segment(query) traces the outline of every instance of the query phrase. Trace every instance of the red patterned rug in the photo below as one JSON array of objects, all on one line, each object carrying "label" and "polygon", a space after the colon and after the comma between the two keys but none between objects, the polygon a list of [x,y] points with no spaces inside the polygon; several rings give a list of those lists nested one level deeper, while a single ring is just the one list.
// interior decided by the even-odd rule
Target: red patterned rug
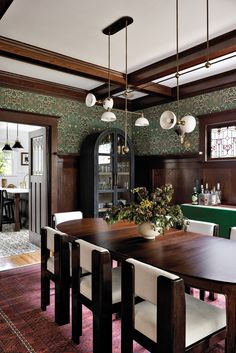
[{"label": "red patterned rug", "polygon": [[[4,352],[15,353],[53,353],[92,352],[92,317],[90,311],[84,307],[83,318],[83,334],[80,345],[75,345],[71,340],[71,328],[70,324],[59,327],[53,321],[54,310],[53,295],[53,289],[51,292],[51,303],[46,312],[42,312],[40,308],[40,265],[32,265],[26,267],[0,272],[0,353]],[[120,353],[120,320],[113,320],[113,353]],[[208,352],[215,353],[224,353],[224,345],[223,343],[216,346]],[[137,344],[134,344],[134,353],[143,353],[147,351]],[[222,296],[214,303],[220,306],[224,306],[224,299]]]}]

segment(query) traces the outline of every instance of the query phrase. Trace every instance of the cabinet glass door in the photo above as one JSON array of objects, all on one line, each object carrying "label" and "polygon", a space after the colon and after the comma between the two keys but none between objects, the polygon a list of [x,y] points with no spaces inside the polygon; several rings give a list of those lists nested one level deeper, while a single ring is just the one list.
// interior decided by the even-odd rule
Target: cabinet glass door
[{"label": "cabinet glass door", "polygon": [[98,198],[98,213],[99,217],[103,217],[107,210],[113,206],[114,200],[114,193],[112,192],[107,192],[105,193],[99,193]]}]

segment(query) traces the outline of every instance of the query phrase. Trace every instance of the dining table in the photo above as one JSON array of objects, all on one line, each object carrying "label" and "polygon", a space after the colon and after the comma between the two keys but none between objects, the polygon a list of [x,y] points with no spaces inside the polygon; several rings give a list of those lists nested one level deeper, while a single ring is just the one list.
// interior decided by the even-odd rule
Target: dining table
[{"label": "dining table", "polygon": [[20,198],[21,194],[29,194],[29,189],[25,188],[4,188],[0,187],[0,192],[4,190],[14,198],[15,219],[15,225],[14,230],[16,231],[20,231],[21,226],[20,219]]},{"label": "dining table", "polygon": [[126,260],[128,258],[133,258],[151,265],[173,273],[183,278],[185,285],[225,295],[226,311],[226,319],[227,325],[225,345],[225,352],[230,353],[236,353],[236,242],[227,239],[173,229],[167,230],[163,236],[158,236],[153,240],[147,240],[140,236],[134,223],[126,227],[122,227],[122,222],[111,225],[107,225],[103,219],[94,219],[85,218],[80,220],[75,220],[64,222],[58,225],[58,229],[68,235],[72,241],[80,238],[109,250],[113,258],[118,261]]}]

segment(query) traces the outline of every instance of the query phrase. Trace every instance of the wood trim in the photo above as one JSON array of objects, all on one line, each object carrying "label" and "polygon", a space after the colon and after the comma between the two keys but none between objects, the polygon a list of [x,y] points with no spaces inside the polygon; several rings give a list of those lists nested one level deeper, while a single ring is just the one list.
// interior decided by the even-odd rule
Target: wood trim
[{"label": "wood trim", "polygon": [[13,0],[1,0],[0,7],[0,19],[2,18],[10,6],[12,4]]},{"label": "wood trim", "polygon": [[[167,58],[145,67],[134,72],[129,74],[128,81],[131,84],[136,86],[146,82],[153,81],[153,80],[176,72],[176,55]],[[234,30],[214,38],[210,40],[210,49],[209,47],[210,55],[210,60],[236,51],[236,30]],[[186,50],[179,53],[179,62],[180,64],[179,69],[181,70],[186,69],[198,64],[202,63],[206,61],[206,43],[202,43],[194,47]]]},{"label": "wood trim", "polygon": [[68,86],[39,79],[8,72],[0,71],[0,80],[1,84],[0,85],[4,87],[8,87],[12,89],[24,90],[32,92],[40,93],[40,94],[56,96],[64,98],[73,99],[81,101],[84,101],[88,91],[77,88]]},{"label": "wood trim", "polygon": [[51,161],[50,170],[49,193],[49,223],[51,219],[51,215],[57,211],[58,188],[57,181],[57,156],[56,158],[57,148],[58,131],[57,129],[58,121],[58,117],[31,113],[18,111],[0,109],[0,120],[3,121],[17,123],[50,127],[51,136],[50,143],[50,157]]},{"label": "wood trim", "polygon": [[[183,99],[223,89],[235,86],[236,82],[236,70],[232,70],[227,72],[222,73],[212,76],[208,77],[180,86],[180,99]],[[168,98],[166,97],[155,96],[155,95],[140,98],[132,101],[132,110],[137,110],[146,108],[170,102],[176,100],[176,87],[172,89],[172,96]]]},{"label": "wood trim", "polygon": [[153,82],[149,82],[140,85],[136,87],[136,89],[142,91],[146,93],[155,93],[159,95],[170,97],[172,96],[172,89],[169,87],[161,84],[157,84]]},{"label": "wood trim", "polygon": [[206,134],[207,126],[212,125],[218,124],[227,123],[231,121],[236,121],[236,109],[231,109],[233,110],[225,110],[223,111],[210,114],[206,114],[198,116],[199,122],[199,146],[200,150],[202,153],[202,161],[210,163],[231,163],[228,161],[207,161],[207,138]]},{"label": "wood trim", "polygon": [[[96,80],[107,80],[107,68],[67,56],[58,53],[34,46],[25,43],[1,36],[0,37],[0,55],[10,58],[23,61],[28,63],[35,64],[45,67],[58,70],[69,73]],[[122,85],[125,85],[125,81],[124,74],[114,70],[110,70],[110,76],[111,82]]]}]

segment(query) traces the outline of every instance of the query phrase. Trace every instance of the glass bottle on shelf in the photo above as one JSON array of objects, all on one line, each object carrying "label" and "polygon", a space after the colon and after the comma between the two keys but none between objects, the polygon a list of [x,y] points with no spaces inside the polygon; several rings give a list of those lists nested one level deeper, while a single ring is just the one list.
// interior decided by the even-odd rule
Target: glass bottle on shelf
[{"label": "glass bottle on shelf", "polygon": [[218,181],[216,189],[216,194],[217,204],[221,204],[222,200],[222,194],[220,186],[220,184]]},{"label": "glass bottle on shelf", "polygon": [[192,198],[192,203],[193,205],[197,205],[198,203],[198,197],[197,188],[195,187],[193,187]]}]

